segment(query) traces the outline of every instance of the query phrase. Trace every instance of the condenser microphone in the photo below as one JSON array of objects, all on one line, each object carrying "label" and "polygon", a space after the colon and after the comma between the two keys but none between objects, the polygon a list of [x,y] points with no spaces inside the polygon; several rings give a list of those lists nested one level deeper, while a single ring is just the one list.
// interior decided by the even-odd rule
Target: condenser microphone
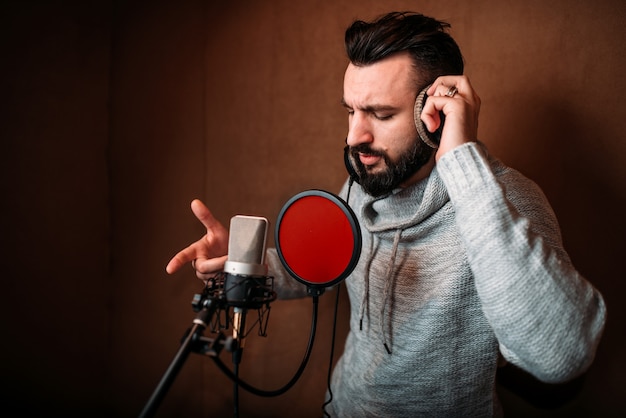
[{"label": "condenser microphone", "polygon": [[276,297],[269,282],[267,266],[265,260],[268,220],[262,217],[238,215],[231,218],[229,234],[228,257],[224,267],[224,293],[227,305],[233,307],[233,339],[236,343],[238,348],[242,348],[245,336],[245,317],[248,309],[258,309]]},{"label": "condenser microphone", "polygon": [[268,220],[262,217],[252,216],[238,215],[231,218],[229,233],[228,258],[225,264],[225,272],[228,274],[246,276],[263,276],[267,275],[267,265],[264,264],[268,224]]}]

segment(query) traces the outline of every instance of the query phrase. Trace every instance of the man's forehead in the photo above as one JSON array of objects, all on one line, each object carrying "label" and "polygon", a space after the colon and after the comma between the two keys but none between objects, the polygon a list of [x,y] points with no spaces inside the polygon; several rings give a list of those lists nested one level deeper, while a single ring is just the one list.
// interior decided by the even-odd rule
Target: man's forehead
[{"label": "man's forehead", "polygon": [[344,101],[349,105],[352,100],[364,101],[377,100],[386,100],[393,97],[403,96],[409,93],[415,95],[415,72],[410,59],[407,55],[395,55],[372,64],[366,65],[357,65],[350,63],[346,69],[344,80]]}]

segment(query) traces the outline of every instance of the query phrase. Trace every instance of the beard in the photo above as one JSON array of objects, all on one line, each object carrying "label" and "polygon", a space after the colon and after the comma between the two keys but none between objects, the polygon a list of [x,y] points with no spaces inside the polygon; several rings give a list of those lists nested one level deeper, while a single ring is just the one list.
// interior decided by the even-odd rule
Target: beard
[{"label": "beard", "polygon": [[[372,149],[368,144],[361,144],[354,147],[350,147],[350,153],[352,161],[359,178],[359,183],[364,190],[373,197],[379,197],[390,193],[413,175],[429,161],[435,150],[416,138],[411,147],[401,154],[398,161],[394,162],[385,152]],[[373,155],[382,157],[385,163],[385,168],[382,172],[376,173],[369,172],[367,167],[359,159],[359,153]]]}]

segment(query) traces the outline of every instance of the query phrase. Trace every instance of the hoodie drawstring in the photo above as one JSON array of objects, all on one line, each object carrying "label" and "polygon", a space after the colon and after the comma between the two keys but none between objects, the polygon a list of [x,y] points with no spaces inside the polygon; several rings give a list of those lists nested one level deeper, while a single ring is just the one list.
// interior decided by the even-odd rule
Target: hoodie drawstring
[{"label": "hoodie drawstring", "polygon": [[386,320],[385,317],[385,311],[388,304],[390,304],[392,282],[394,282],[394,270],[397,251],[402,232],[402,230],[398,229],[395,235],[391,254],[387,271],[385,276],[386,278],[379,318],[380,330],[384,346],[388,354],[392,353],[388,345],[385,329]]},{"label": "hoodie drawstring", "polygon": [[363,321],[365,310],[365,306],[367,305],[369,292],[369,284],[370,270],[371,264],[374,258],[373,255],[373,250],[374,246],[373,243],[375,238],[373,235],[370,243],[369,254],[370,254],[368,263],[365,269],[364,285],[362,295],[360,309],[359,330],[363,330]]}]

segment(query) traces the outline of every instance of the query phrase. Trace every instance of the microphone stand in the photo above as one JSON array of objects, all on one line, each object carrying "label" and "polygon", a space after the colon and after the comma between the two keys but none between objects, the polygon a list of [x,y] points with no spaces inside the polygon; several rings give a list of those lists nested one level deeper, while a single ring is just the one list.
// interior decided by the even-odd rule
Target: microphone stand
[{"label": "microphone stand", "polygon": [[[316,333],[318,310],[318,298],[324,292],[323,288],[308,288],[307,293],[312,296],[313,306],[311,329],[306,351],[299,368],[289,382],[280,389],[267,391],[255,388],[239,378],[239,366],[243,352],[243,338],[247,332],[243,329],[246,325],[243,315],[238,326],[237,338],[227,337],[220,331],[215,339],[205,337],[201,334],[206,328],[215,326],[213,316],[219,311],[233,307],[240,307],[259,310],[259,334],[265,337],[265,328],[262,317],[269,314],[269,302],[276,299],[276,294],[265,280],[270,280],[273,284],[273,277],[261,278],[235,278],[235,283],[229,283],[228,289],[223,288],[226,282],[223,276],[207,283],[202,294],[196,294],[192,303],[194,311],[198,312],[191,327],[185,335],[180,347],[155,390],[139,416],[141,418],[152,418],[191,351],[206,355],[212,358],[220,370],[234,382],[235,417],[238,417],[238,390],[240,386],[251,393],[260,396],[271,397],[283,394],[297,382],[305,369],[311,354]],[[234,373],[218,357],[224,347],[233,354]],[[228,295],[232,286],[243,288],[243,299],[238,299],[238,295],[232,292],[229,300]],[[260,312],[264,304],[267,310],[264,314]],[[226,316],[226,329],[230,319]]]},{"label": "microphone stand", "polygon": [[220,344],[225,337],[220,333],[217,339],[211,339],[202,336],[203,331],[207,328],[210,323],[213,316],[218,308],[218,300],[214,298],[208,298],[204,301],[202,309],[198,313],[193,321],[193,325],[186,335],[178,351],[152,395],[140,415],[141,418],[153,417],[157,409],[183,365],[191,351],[202,352],[211,356],[217,356],[224,344]]}]

